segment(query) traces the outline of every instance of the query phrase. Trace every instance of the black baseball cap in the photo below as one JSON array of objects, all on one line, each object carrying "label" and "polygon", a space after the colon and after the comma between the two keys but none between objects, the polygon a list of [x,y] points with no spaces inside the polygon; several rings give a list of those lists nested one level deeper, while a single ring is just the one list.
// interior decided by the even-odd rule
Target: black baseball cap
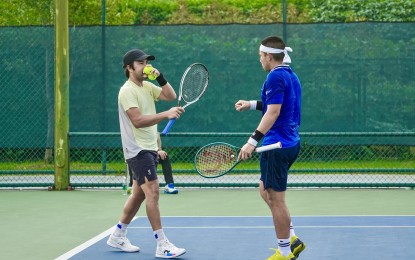
[{"label": "black baseball cap", "polygon": [[151,60],[155,60],[155,56],[146,54],[142,50],[138,49],[132,49],[125,54],[123,58],[123,66],[124,68],[128,65],[135,61]]}]

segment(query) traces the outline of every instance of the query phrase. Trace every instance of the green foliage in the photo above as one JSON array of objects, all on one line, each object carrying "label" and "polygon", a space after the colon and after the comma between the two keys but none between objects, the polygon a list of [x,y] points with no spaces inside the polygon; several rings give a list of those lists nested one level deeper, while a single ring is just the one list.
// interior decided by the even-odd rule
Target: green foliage
[{"label": "green foliage", "polygon": [[68,20],[69,18],[69,24],[74,25],[82,25],[87,24],[92,25],[101,24],[101,1],[93,1],[75,0],[71,0],[68,7],[69,9]]},{"label": "green foliage", "polygon": [[136,18],[134,22],[136,24],[164,24],[178,7],[178,4],[173,1],[169,1],[167,2],[163,0],[152,0],[150,1],[138,1],[136,9]]},{"label": "green foliage", "polygon": [[105,7],[106,12],[105,19],[106,19],[105,23],[108,25],[112,24],[113,25],[125,24],[129,24],[136,19],[136,10],[137,2],[134,0],[114,0],[110,1],[107,1],[106,4],[106,9]]},{"label": "green foliage", "polygon": [[[148,1],[127,0],[105,0],[105,24],[110,25],[147,24],[226,24],[230,23],[257,24],[283,22],[282,5],[283,1],[269,0],[155,0]],[[415,21],[415,0],[410,0],[286,0],[287,10],[286,18],[288,23],[333,22],[380,21],[396,22],[401,21]],[[0,2],[0,25],[6,26],[39,25],[52,25],[54,20],[54,0],[39,1],[35,0],[8,0]],[[70,0],[69,5],[69,24],[74,25],[97,25],[103,22],[101,0]]]},{"label": "green foliage", "polygon": [[367,0],[363,1],[359,0],[310,0],[308,9],[313,22],[345,22],[368,21],[386,21],[390,22],[407,21],[414,21],[415,17],[415,0]]},{"label": "green foliage", "polygon": [[356,11],[357,15],[362,17],[366,17],[368,21],[387,21],[391,22],[410,21],[414,21],[415,13],[415,1],[411,0],[397,0],[393,1],[381,0],[382,1],[376,0],[378,1],[369,1],[367,4],[367,8],[363,8]]},{"label": "green foliage", "polygon": [[40,25],[53,24],[54,0],[44,0],[40,1],[36,0],[2,0],[0,3],[0,26],[3,25],[19,26],[28,25]]},{"label": "green foliage", "polygon": [[260,0],[247,1],[245,0],[193,0],[178,0],[179,7],[165,24],[184,24],[188,23],[195,24],[216,24],[239,23],[268,23],[280,21],[281,4],[275,4],[275,1],[267,0],[266,1]]}]

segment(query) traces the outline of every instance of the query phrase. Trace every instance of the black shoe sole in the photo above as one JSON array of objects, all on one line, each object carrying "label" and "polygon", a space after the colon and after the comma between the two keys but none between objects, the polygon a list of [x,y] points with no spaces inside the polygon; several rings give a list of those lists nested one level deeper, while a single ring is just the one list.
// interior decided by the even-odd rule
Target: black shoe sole
[{"label": "black shoe sole", "polygon": [[[294,240],[293,244],[291,244],[291,250],[295,257],[298,258],[298,257],[302,251],[306,248],[306,246],[301,240],[297,238],[297,239]],[[296,249],[298,250],[295,250]],[[295,251],[297,252],[294,252]]]}]

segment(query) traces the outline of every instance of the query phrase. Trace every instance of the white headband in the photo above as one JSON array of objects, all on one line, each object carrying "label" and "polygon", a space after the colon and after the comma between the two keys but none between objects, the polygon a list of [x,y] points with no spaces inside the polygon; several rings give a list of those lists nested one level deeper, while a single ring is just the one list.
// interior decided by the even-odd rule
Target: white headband
[{"label": "white headband", "polygon": [[259,50],[263,52],[270,53],[284,53],[285,55],[283,61],[283,63],[291,63],[291,59],[289,55],[288,56],[288,52],[292,52],[292,49],[289,47],[285,47],[285,49],[284,50],[280,49],[273,48],[265,46],[261,44]]}]

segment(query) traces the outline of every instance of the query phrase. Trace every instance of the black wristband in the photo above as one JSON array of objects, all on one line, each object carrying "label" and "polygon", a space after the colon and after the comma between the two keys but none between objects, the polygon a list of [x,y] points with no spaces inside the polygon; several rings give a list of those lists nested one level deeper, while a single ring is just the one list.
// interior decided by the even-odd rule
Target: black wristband
[{"label": "black wristband", "polygon": [[257,101],[256,106],[256,110],[258,110],[262,111],[262,101]]},{"label": "black wristband", "polygon": [[248,143],[256,147],[259,141],[263,138],[264,134],[263,135],[260,131],[256,130],[255,131],[250,137],[247,142]]},{"label": "black wristband", "polygon": [[264,137],[264,134],[257,130],[255,130],[255,131],[251,136],[251,138],[258,142]]},{"label": "black wristband", "polygon": [[167,84],[167,81],[164,77],[162,73],[160,73],[158,77],[157,76],[156,80],[160,86],[163,86]]}]

